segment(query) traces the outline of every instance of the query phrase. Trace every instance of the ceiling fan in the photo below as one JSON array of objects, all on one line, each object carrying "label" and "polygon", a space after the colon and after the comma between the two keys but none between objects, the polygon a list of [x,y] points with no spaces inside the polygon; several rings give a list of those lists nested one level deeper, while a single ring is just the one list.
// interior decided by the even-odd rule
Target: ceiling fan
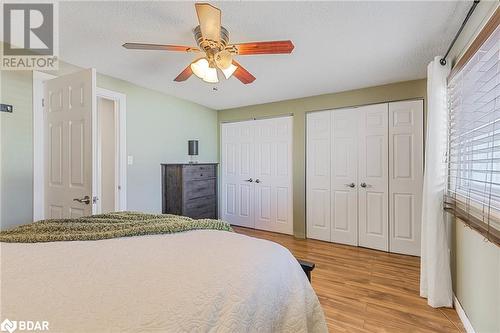
[{"label": "ceiling fan", "polygon": [[227,80],[233,75],[243,83],[248,84],[254,81],[255,77],[237,62],[233,59],[235,55],[283,54],[290,54],[294,48],[293,44],[290,40],[276,41],[257,42],[234,44],[229,44],[229,34],[228,30],[221,26],[221,10],[207,3],[196,3],[195,6],[198,18],[199,24],[193,31],[198,47],[171,45],[136,43],[126,43],[122,46],[128,49],[173,51],[184,52],[205,53],[205,55],[195,60],[180,73],[174,80],[178,82],[187,80],[193,73],[202,80],[209,83],[215,83],[219,82],[217,68],[221,71]]}]

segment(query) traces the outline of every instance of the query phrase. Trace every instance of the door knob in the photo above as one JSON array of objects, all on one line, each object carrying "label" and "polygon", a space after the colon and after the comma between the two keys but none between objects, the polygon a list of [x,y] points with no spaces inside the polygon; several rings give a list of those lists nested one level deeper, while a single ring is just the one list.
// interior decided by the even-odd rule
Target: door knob
[{"label": "door knob", "polygon": [[254,179],[250,178],[244,181],[250,182],[253,182],[253,180]]},{"label": "door knob", "polygon": [[261,181],[258,179],[255,180],[256,183],[260,183]]},{"label": "door knob", "polygon": [[368,185],[364,182],[363,181],[360,185],[361,187],[366,188],[367,186]]},{"label": "door knob", "polygon": [[86,196],[82,198],[74,198],[73,201],[78,201],[76,202],[87,204],[87,205],[90,204],[90,197],[88,196]]},{"label": "door knob", "polygon": [[347,187],[354,188],[355,187],[355,183],[351,182],[353,183],[347,184],[344,185]]}]

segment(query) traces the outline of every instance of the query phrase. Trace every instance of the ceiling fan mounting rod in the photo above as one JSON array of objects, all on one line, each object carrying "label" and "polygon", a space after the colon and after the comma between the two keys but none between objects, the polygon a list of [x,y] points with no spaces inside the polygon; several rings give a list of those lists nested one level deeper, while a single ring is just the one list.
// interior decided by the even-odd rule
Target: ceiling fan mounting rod
[{"label": "ceiling fan mounting rod", "polygon": [[205,50],[206,54],[207,57],[206,57],[209,63],[209,67],[213,68],[217,68],[215,60],[215,54],[219,51],[216,49],[207,49],[209,50]]}]

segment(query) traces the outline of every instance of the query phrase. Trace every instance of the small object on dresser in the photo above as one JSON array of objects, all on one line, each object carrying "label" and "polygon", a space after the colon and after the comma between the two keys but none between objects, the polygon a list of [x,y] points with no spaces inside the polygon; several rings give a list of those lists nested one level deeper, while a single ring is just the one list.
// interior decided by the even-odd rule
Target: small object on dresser
[{"label": "small object on dresser", "polygon": [[193,164],[198,163],[196,157],[198,154],[198,140],[189,140],[188,143],[188,155],[190,156],[190,160],[189,163]]},{"label": "small object on dresser", "polygon": [[198,164],[162,164],[162,212],[165,214],[172,214],[185,216],[197,219],[208,218],[217,220],[217,164],[213,163],[200,163]]}]

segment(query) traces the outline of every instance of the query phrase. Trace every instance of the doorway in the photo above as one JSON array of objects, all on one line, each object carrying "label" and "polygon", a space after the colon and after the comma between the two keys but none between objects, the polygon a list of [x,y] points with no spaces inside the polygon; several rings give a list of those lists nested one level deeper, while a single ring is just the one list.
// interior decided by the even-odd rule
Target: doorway
[{"label": "doorway", "polygon": [[118,158],[119,146],[119,141],[117,137],[118,130],[117,125],[118,116],[115,101],[110,99],[97,96],[97,125],[98,129],[97,148],[98,163],[97,164],[97,181],[98,187],[97,191],[99,200],[98,199],[96,213],[106,213],[118,210],[120,201],[119,194],[120,189],[118,176],[119,174],[119,162]]},{"label": "doorway", "polygon": [[[94,214],[115,211],[122,211],[127,209],[126,168],[126,95],[110,90],[99,88],[94,89],[95,101],[91,124],[92,140],[88,142],[92,147],[91,168],[92,196],[91,213]],[[46,174],[47,163],[46,150],[48,146],[45,126],[47,119],[44,109],[44,95],[47,81],[57,78],[49,74],[33,71],[33,145],[34,149],[33,162],[33,220],[36,221],[48,218],[52,215],[47,209]]]}]

